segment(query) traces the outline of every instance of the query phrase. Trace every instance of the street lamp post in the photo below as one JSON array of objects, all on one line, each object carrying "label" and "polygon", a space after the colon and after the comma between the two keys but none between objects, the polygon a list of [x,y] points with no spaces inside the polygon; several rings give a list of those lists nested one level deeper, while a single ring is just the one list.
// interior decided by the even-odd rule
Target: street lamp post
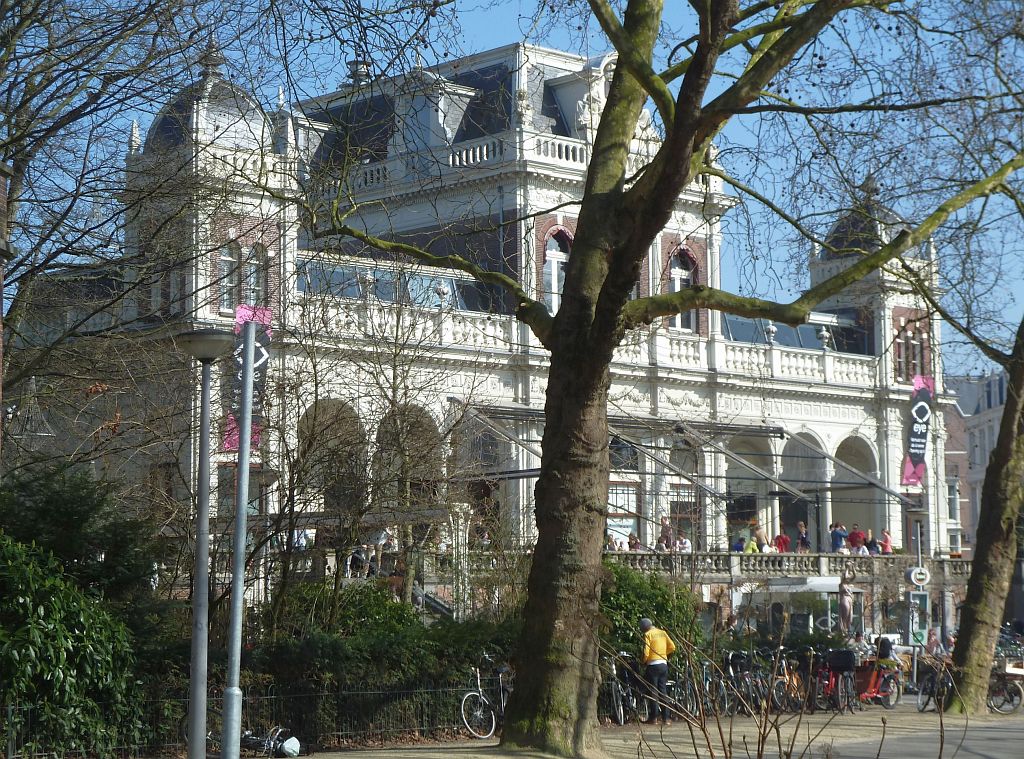
[{"label": "street lamp post", "polygon": [[192,626],[188,736],[188,759],[206,759],[207,673],[208,642],[209,540],[211,373],[213,361],[232,347],[234,340],[232,332],[214,329],[199,329],[176,337],[176,343],[201,364],[202,371],[198,473],[196,542],[192,600]]}]

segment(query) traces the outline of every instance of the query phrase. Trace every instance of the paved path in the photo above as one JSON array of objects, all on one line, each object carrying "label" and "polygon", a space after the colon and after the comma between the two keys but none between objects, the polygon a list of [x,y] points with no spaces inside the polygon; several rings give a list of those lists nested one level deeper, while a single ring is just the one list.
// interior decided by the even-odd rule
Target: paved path
[{"label": "paved path", "polygon": [[[792,749],[792,759],[890,759],[1021,759],[1024,755],[1024,713],[1011,716],[988,715],[967,721],[963,718],[929,712],[921,715],[911,704],[902,704],[890,712],[874,705],[852,715],[786,715],[760,733],[769,736],[759,751],[757,721],[743,717],[710,724],[706,736],[680,721],[666,728],[633,725],[603,728],[603,743],[611,759],[671,759],[717,757],[780,757]],[[494,740],[429,744],[317,754],[322,759],[456,759],[521,757],[529,755],[504,753]]]}]

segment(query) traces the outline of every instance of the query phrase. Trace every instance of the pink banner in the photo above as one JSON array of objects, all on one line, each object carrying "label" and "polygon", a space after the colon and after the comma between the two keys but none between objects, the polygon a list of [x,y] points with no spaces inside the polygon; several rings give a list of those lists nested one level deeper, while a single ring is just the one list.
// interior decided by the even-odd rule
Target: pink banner
[{"label": "pink banner", "polygon": [[934,392],[934,378],[917,375],[913,379],[913,391],[911,397],[906,451],[901,476],[901,485],[919,485],[925,477],[928,435],[931,413],[931,404]]}]

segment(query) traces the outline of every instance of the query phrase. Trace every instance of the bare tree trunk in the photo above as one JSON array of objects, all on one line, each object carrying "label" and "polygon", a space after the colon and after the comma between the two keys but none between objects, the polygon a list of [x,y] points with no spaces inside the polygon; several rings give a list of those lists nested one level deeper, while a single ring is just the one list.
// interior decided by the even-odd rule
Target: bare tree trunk
[{"label": "bare tree trunk", "polygon": [[1024,436],[1021,431],[1024,418],[1024,320],[1018,328],[1012,357],[1007,364],[1008,381],[1007,394],[996,445],[987,464],[978,519],[976,547],[956,646],[953,659],[958,672],[958,695],[949,701],[949,710],[976,714],[985,712],[988,681],[1017,553],[1016,527],[1024,498]]},{"label": "bare tree trunk", "polygon": [[601,581],[601,555],[606,514],[609,465],[607,411],[608,363],[594,358],[582,345],[573,350],[554,352],[548,384],[542,466],[536,489],[538,537],[528,583],[528,597],[524,613],[523,649],[516,662],[517,680],[502,739],[505,746],[523,746],[564,756],[597,756],[602,754],[597,715],[597,696],[600,683],[597,631],[590,622],[598,617]]}]

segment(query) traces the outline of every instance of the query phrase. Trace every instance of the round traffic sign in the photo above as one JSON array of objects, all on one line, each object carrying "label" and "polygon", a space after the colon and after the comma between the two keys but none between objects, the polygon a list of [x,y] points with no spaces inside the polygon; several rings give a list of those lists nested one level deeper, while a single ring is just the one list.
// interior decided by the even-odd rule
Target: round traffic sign
[{"label": "round traffic sign", "polygon": [[908,581],[920,587],[927,585],[931,579],[929,570],[923,566],[914,566],[907,569],[906,576]]}]

